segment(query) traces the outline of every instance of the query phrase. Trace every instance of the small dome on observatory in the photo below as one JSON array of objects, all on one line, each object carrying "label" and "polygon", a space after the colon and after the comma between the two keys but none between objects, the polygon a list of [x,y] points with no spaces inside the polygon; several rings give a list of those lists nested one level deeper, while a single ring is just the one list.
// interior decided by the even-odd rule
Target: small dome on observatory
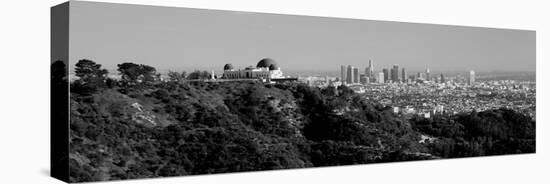
[{"label": "small dome on observatory", "polygon": [[224,65],[224,70],[230,70],[234,69],[232,65],[232,64],[229,63]]},{"label": "small dome on observatory", "polygon": [[276,68],[278,68],[278,66],[274,60],[269,58],[265,58],[261,60],[260,60],[257,65],[256,67],[258,68],[263,67],[269,68],[271,65],[275,65]]}]

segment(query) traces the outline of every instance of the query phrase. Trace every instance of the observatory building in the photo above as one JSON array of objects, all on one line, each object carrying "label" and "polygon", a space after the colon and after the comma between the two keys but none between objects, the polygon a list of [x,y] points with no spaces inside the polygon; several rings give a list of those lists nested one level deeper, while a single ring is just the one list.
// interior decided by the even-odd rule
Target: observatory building
[{"label": "observatory building", "polygon": [[272,59],[268,58],[264,58],[257,63],[256,67],[250,66],[243,69],[234,69],[231,63],[224,66],[224,70],[222,78],[225,79],[280,79],[284,78],[283,74],[276,62]]}]

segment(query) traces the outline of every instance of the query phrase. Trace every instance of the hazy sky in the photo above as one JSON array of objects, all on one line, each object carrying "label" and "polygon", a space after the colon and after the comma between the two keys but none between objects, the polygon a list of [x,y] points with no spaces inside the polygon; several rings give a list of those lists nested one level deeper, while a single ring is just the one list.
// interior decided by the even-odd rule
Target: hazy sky
[{"label": "hazy sky", "polygon": [[282,70],[339,70],[339,65],[354,65],[362,69],[368,65],[368,60],[373,59],[376,71],[397,64],[410,70],[422,70],[428,67],[433,71],[466,70],[486,71],[491,70],[518,71],[535,71],[535,31],[529,31],[449,26],[422,24],[313,17],[194,9],[84,2],[72,1],[70,16],[70,59],[72,63],[83,58],[91,59],[109,69],[116,69],[116,63],[131,62],[150,65],[162,70],[177,70],[212,69],[220,71],[225,63],[231,63],[237,68],[255,65],[262,58],[269,57],[277,61]]}]

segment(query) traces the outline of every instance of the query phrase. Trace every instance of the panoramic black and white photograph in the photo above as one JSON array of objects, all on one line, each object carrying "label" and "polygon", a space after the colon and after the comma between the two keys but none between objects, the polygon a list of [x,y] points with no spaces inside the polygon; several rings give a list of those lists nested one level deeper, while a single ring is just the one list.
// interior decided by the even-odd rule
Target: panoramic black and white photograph
[{"label": "panoramic black and white photograph", "polygon": [[51,163],[68,163],[68,181],[73,182],[102,181],[319,167],[536,153],[536,31],[322,17],[107,3],[72,1],[64,5],[67,14],[52,12],[52,30],[57,26],[68,26],[66,37],[68,54],[52,52],[51,71],[52,99],[70,99],[67,104],[55,107],[68,112],[68,126],[52,125],[61,134],[68,132],[67,149],[53,153],[64,155]]}]

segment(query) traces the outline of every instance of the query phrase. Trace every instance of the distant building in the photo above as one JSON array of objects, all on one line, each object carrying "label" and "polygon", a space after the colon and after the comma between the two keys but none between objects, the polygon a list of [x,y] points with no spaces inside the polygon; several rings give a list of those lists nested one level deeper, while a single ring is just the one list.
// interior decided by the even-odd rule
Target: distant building
[{"label": "distant building", "polygon": [[368,77],[372,77],[374,75],[373,71],[374,73],[374,62],[371,60],[369,60],[369,69],[371,74],[372,75]]},{"label": "distant building", "polygon": [[402,74],[401,72],[402,76],[401,78],[403,82],[407,82],[407,74],[405,68],[402,68]]},{"label": "distant building", "polygon": [[475,83],[475,74],[474,70],[470,70],[468,80],[468,85],[474,85]]},{"label": "distant building", "polygon": [[379,72],[378,75],[377,82],[380,83],[384,83],[384,73],[383,72]]},{"label": "distant building", "polygon": [[426,68],[425,72],[426,76],[425,80],[428,81],[432,80],[431,79],[430,76],[431,78],[430,73],[430,72],[429,68]]},{"label": "distant building", "polygon": [[256,67],[249,66],[244,69],[234,69],[231,64],[227,64],[224,66],[224,70],[222,78],[227,79],[279,79],[284,78],[283,74],[279,67],[275,61],[269,58],[264,58],[257,63]]},{"label": "distant building", "polygon": [[306,83],[307,85],[312,87],[313,85],[314,87],[314,81],[312,77],[308,77],[306,80]]},{"label": "distant building", "polygon": [[440,74],[440,83],[445,83],[446,82],[445,79],[444,75],[442,74]]},{"label": "distant building", "polygon": [[439,113],[443,113],[444,111],[444,106],[442,105],[437,105],[433,108],[432,113],[434,114]]},{"label": "distant building", "polygon": [[389,73],[388,69],[384,68],[383,70],[384,78],[383,76],[384,82],[384,83],[388,81],[389,81]]},{"label": "distant building", "polygon": [[355,67],[353,67],[353,83],[359,83],[360,79],[359,74],[359,69]]},{"label": "distant building", "polygon": [[399,107],[393,107],[393,113],[397,113],[395,114],[399,113]]},{"label": "distant building", "polygon": [[[335,87],[339,86],[343,84],[341,81],[332,81],[334,82],[330,82],[329,85]],[[334,94],[339,94],[337,92]]]},{"label": "distant building", "polygon": [[366,66],[365,72],[366,76],[370,78],[373,78],[374,74],[375,76],[374,72],[374,68],[372,60],[369,60],[369,64],[367,68]]},{"label": "distant building", "polygon": [[399,66],[397,65],[393,65],[391,72],[391,79],[392,81],[397,83],[398,81],[399,83]]},{"label": "distant building", "polygon": [[418,72],[417,75],[417,79],[421,80],[425,80],[425,75],[424,74],[426,73]]},{"label": "distant building", "polygon": [[360,83],[362,84],[366,84],[370,83],[370,77],[367,76],[363,74],[361,74],[360,77]]},{"label": "distant building", "polygon": [[420,116],[426,118],[430,118],[430,112],[421,112],[417,114]]},{"label": "distant building", "polygon": [[353,67],[350,65],[347,66],[346,83],[350,84],[353,83]]},{"label": "distant building", "polygon": [[347,77],[345,76],[347,76],[346,67],[343,65],[341,65],[341,72],[340,81],[342,82],[346,81]]},{"label": "distant building", "polygon": [[387,75],[389,75],[387,79],[385,80],[388,81],[390,83],[392,83],[394,79],[394,69],[392,68],[389,69],[389,74]]}]

